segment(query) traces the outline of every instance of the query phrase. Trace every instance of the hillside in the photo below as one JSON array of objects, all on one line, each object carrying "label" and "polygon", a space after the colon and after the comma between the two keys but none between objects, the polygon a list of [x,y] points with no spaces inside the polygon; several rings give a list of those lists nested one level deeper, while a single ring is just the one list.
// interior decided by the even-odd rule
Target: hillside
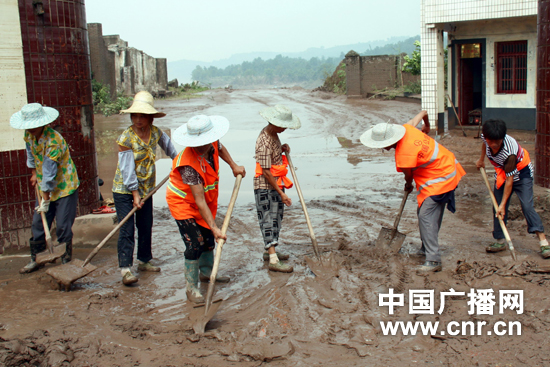
[{"label": "hillside", "polygon": [[[396,44],[407,39],[407,36],[393,37],[383,40],[379,40],[367,42],[336,46],[328,48],[320,47],[313,47],[301,52],[259,52],[235,54],[228,58],[209,62],[193,60],[181,60],[168,62],[168,75],[169,79],[177,78],[180,83],[191,82],[191,74],[196,67],[207,68],[211,66],[218,68],[224,68],[230,65],[236,65],[245,62],[251,62],[259,57],[263,60],[273,59],[278,55],[309,60],[315,57],[320,59],[325,58],[338,58],[342,59],[344,54],[353,49],[362,54],[362,50],[375,50],[391,44]],[[404,53],[409,51],[400,51]]]}]

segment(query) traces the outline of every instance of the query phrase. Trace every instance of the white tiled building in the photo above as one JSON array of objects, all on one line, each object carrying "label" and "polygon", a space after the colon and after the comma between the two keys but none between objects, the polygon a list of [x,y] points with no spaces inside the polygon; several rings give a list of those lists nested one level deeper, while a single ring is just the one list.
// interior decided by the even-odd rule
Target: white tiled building
[{"label": "white tiled building", "polygon": [[[431,121],[438,121],[439,133],[458,124],[451,105],[447,107],[449,119],[444,121],[446,92],[451,97],[462,123],[466,126],[470,121],[470,112],[477,110],[481,113],[483,119],[496,118],[504,120],[510,128],[534,130],[536,122],[536,57],[537,35],[537,0],[421,0],[422,107],[427,110]],[[444,44],[446,40],[448,49],[447,90],[445,92],[444,57]]]}]

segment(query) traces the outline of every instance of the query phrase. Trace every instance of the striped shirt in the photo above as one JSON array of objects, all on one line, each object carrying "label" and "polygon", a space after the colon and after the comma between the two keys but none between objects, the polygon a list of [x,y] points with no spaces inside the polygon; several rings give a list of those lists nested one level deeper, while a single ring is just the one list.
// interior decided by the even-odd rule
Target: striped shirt
[{"label": "striped shirt", "polygon": [[[497,153],[493,154],[482,133],[481,137],[486,146],[486,155],[493,165],[504,170],[506,162],[511,155],[516,155],[516,164],[512,170],[506,173],[506,177],[514,176],[514,182],[521,180],[520,173],[517,169],[517,164],[523,160],[524,156],[524,149],[519,145],[515,139],[508,135],[505,135],[501,147]],[[533,177],[533,167],[531,162],[522,171],[527,169],[529,177]]]}]

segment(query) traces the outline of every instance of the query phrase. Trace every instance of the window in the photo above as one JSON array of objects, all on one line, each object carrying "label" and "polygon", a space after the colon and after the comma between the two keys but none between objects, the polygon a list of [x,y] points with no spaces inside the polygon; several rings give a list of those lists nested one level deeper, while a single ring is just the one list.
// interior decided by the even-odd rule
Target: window
[{"label": "window", "polygon": [[527,41],[515,41],[513,42],[501,42],[497,43],[497,68],[498,80],[497,93],[504,93],[511,94],[526,93],[527,81]]}]

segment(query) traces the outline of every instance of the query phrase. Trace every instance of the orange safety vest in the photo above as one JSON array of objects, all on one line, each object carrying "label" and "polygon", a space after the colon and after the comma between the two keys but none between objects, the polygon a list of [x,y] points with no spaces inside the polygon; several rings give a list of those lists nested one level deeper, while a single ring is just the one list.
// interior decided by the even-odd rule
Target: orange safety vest
[{"label": "orange safety vest", "polygon": [[[516,164],[516,168],[518,172],[530,164],[530,157],[528,151],[524,149],[518,144],[520,153],[522,150],[522,157],[516,157],[517,162]],[[495,168],[496,174],[496,186],[498,190],[505,183],[506,179],[506,174],[503,168],[499,166],[491,160],[489,160]]]},{"label": "orange safety vest", "polygon": [[[281,189],[283,188],[289,189],[293,187],[292,181],[285,176],[288,174],[288,159],[284,154],[282,157],[283,164],[279,165],[272,165],[270,170],[273,176],[277,178],[277,183]],[[255,177],[259,177],[263,174],[263,170],[258,162],[256,164]]]},{"label": "orange safety vest", "polygon": [[418,192],[417,199],[419,208],[425,199],[430,196],[442,194],[454,190],[457,186],[460,180],[466,173],[462,167],[455,158],[454,154],[438,143],[433,139],[420,131],[411,125],[405,124],[406,132],[403,138],[397,143],[395,155],[396,159],[396,167],[398,172],[402,172],[402,168],[412,168],[413,172],[413,176]]},{"label": "orange safety vest", "polygon": [[[198,207],[192,194],[190,186],[184,183],[177,167],[190,166],[196,170],[200,175],[203,181],[205,200],[214,218],[216,217],[218,200],[219,160],[219,147],[217,142],[213,144],[215,149],[213,157],[215,170],[205,161],[202,168],[199,160],[199,156],[192,147],[188,147],[183,151],[173,160],[172,169],[166,192],[166,197],[169,208],[173,217],[178,220],[189,219],[195,219],[198,224],[206,228],[210,228],[199,212]],[[206,171],[202,171],[205,166]]]}]

